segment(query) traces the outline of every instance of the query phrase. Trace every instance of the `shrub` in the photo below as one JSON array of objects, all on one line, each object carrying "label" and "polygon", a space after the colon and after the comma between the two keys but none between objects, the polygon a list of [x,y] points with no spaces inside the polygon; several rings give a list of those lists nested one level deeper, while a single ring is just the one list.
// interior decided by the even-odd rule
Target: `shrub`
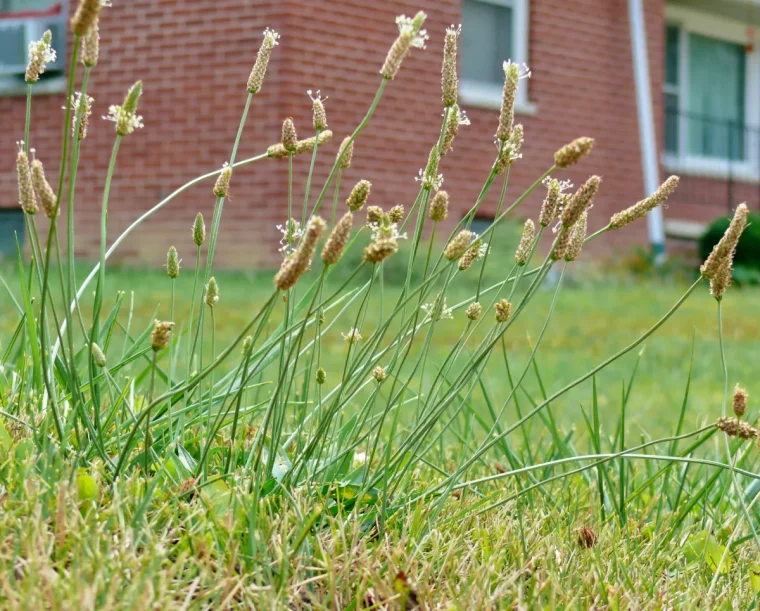
[{"label": "shrub", "polygon": [[[753,212],[749,215],[747,228],[743,233],[737,246],[734,261],[735,266],[760,269],[760,213]],[[730,223],[731,217],[722,215],[711,223],[699,240],[699,250],[700,260],[705,260],[723,235]]]}]

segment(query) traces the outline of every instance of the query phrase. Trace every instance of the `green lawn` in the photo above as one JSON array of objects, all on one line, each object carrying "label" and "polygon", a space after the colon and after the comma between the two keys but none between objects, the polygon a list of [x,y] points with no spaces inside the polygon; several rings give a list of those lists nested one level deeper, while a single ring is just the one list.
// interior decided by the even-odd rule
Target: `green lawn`
[{"label": "green lawn", "polygon": [[[689,297],[672,318],[637,350],[609,366],[598,375],[599,401],[603,412],[615,420],[620,406],[620,384],[629,378],[635,360],[640,359],[628,415],[630,423],[657,437],[673,430],[683,396],[693,346],[692,394],[686,418],[692,425],[718,417],[722,395],[722,372],[718,348],[716,306],[705,284]],[[576,270],[564,283],[555,312],[536,358],[547,391],[557,390],[637,338],[667,312],[688,287],[687,282],[671,279],[625,279],[613,275],[584,282],[585,272]],[[730,382],[747,386],[752,394],[760,358],[760,288],[733,288],[724,301],[724,329]],[[216,314],[217,345],[222,347],[235,336],[271,294],[273,272],[221,272],[217,274],[221,295]],[[122,312],[125,316],[134,293],[133,329],[143,329],[151,323],[155,314],[160,320],[169,318],[170,282],[162,270],[109,270],[109,288],[126,292]],[[511,367],[518,372],[525,364],[530,352],[530,338],[536,338],[545,322],[555,288],[548,283],[505,337]],[[553,407],[557,418],[566,428],[581,423],[580,404],[588,405],[591,384],[585,384],[561,398]],[[327,371],[341,368],[346,346],[341,334],[351,326],[351,315],[345,314],[343,321],[323,338]],[[455,342],[462,328],[463,308],[454,321],[442,321],[433,339],[433,358]],[[176,283],[177,323],[186,325],[193,280],[189,262]],[[384,299],[374,290],[367,319],[368,330],[377,322],[383,302],[386,313],[399,294],[399,287],[390,281],[383,290]],[[449,306],[473,296],[476,276],[463,275],[450,290]],[[506,390],[503,359],[490,363],[486,371],[489,387]],[[540,388],[532,371],[524,383],[533,395]],[[3,328],[8,332],[17,321],[13,316],[3,319]],[[501,280],[492,274],[483,285]],[[0,303],[6,309],[11,305],[7,300]],[[339,288],[333,280],[328,287]]]},{"label": "green lawn", "polygon": [[[98,512],[88,511],[79,475],[58,464],[70,476],[37,477],[17,449],[2,466],[8,478],[0,526],[0,601],[9,608],[139,608],[219,608],[229,604],[259,608],[398,608],[399,602],[448,609],[501,608],[510,600],[529,608],[744,608],[754,599],[757,550],[746,534],[728,473],[699,464],[655,476],[669,462],[620,460],[545,484],[526,494],[525,487],[586,463],[573,456],[596,453],[582,414],[592,415],[593,393],[590,379],[552,403],[549,412],[509,438],[510,457],[499,449],[467,471],[466,482],[532,463],[569,460],[563,467],[548,467],[455,492],[439,509],[422,502],[388,512],[381,538],[327,490],[323,505],[307,494],[261,500],[254,518],[244,490],[207,485],[188,495],[188,484],[160,475],[148,491],[137,471],[108,488],[97,457],[88,468],[99,482]],[[623,389],[636,369],[625,414],[625,447],[673,434],[677,427],[693,350],[694,362],[683,428],[687,432],[714,421],[721,411],[722,381],[715,302],[703,284],[653,337],[597,375],[601,452],[617,450]],[[522,412],[636,339],[668,310],[689,285],[673,279],[587,278],[582,267],[567,278],[536,358],[517,396]],[[431,452],[428,467],[419,466],[402,478],[406,499],[444,479],[477,444],[490,420],[482,387],[497,407],[511,393],[504,356],[514,377],[524,369],[554,297],[554,283],[548,282],[513,326],[481,375],[482,385],[466,398],[467,409]],[[760,395],[756,371],[760,355],[759,289],[731,288],[723,304],[729,383],[741,382],[754,397]],[[163,271],[111,269],[108,278],[108,292],[125,291],[120,320],[137,336],[157,318],[169,317],[170,282]],[[215,310],[216,348],[224,348],[272,293],[272,272],[219,272],[220,300]],[[329,381],[340,377],[348,345],[341,335],[353,325],[355,306],[322,339],[322,363]],[[428,355],[427,376],[432,377],[464,326],[462,308],[440,322]],[[401,291],[393,276],[374,290],[362,329],[365,342]],[[185,326],[193,277],[186,267],[175,285],[176,321]],[[476,289],[476,274],[462,275],[449,290],[448,306],[469,298]],[[694,455],[725,463],[725,450],[721,436],[712,436]],[[2,336],[9,339],[18,321],[11,298],[3,296]],[[746,445],[737,464],[756,471],[756,450]],[[594,531],[590,550],[579,543],[579,529],[587,527]],[[714,568],[729,541],[728,562],[714,580]],[[116,332],[109,357],[125,340],[124,328]],[[283,303],[278,302],[267,333],[281,320]],[[517,419],[514,402],[500,423],[505,426]],[[414,409],[399,419],[401,436]],[[3,275],[17,298],[12,272]],[[181,333],[177,367],[184,367]],[[350,413],[342,413],[336,424],[350,423]],[[668,455],[666,446],[643,451]],[[398,572],[407,574],[407,586],[399,585]],[[235,510],[219,497],[236,499]],[[329,280],[325,291],[338,288],[335,280]],[[85,320],[92,304],[83,299]],[[360,287],[366,279],[359,276],[351,286]],[[623,510],[617,496],[625,489]],[[488,275],[484,286],[499,280]]]}]

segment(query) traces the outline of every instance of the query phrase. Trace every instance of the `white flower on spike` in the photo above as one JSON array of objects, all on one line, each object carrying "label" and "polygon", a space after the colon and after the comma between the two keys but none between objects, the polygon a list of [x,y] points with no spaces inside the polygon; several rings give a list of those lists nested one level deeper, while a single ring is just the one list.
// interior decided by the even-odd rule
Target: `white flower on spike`
[{"label": "white flower on spike", "polygon": [[52,39],[51,30],[47,30],[39,41],[30,42],[28,46],[28,63],[25,74],[25,79],[27,83],[34,83],[38,81],[41,74],[43,74],[48,63],[56,61],[56,51],[51,47]]},{"label": "white flower on spike", "polygon": [[[75,132],[77,120],[77,113],[81,110],[80,130],[81,140],[86,134],[86,130],[92,111],[92,105],[95,99],[85,93],[84,98],[81,92],[75,92],[72,96],[71,101],[72,119],[72,135],[76,136]],[[63,105],[62,110],[67,110],[70,108]]]},{"label": "white flower on spike", "polygon": [[[396,21],[400,34],[406,34],[414,32],[414,27],[412,18],[401,15],[396,18]],[[417,48],[423,49],[426,48],[426,43],[429,38],[426,29],[420,29],[411,41],[411,46]]]},{"label": "white flower on spike", "polygon": [[353,457],[353,468],[358,468],[366,464],[367,457],[366,452],[356,451]]},{"label": "white flower on spike", "polygon": [[47,64],[55,62],[57,57],[56,52],[49,43],[47,43],[43,40],[38,41],[29,42],[28,49],[29,62],[39,62],[43,64]]},{"label": "white flower on spike", "polygon": [[343,339],[351,344],[355,344],[362,341],[362,337],[358,329],[352,328],[346,333],[341,333]]},{"label": "white flower on spike", "polygon": [[[559,185],[559,193],[561,194],[566,192],[572,189],[574,185],[570,180],[561,180],[563,181],[558,181]],[[551,181],[553,180],[551,176],[548,176],[542,180],[542,185],[547,188],[548,188]]]},{"label": "white flower on spike", "polygon": [[378,223],[370,223],[369,225],[372,237],[372,241],[376,242],[380,240],[391,240],[408,239],[407,232],[399,233],[398,227],[398,223],[392,223],[385,225]]},{"label": "white flower on spike", "polygon": [[483,242],[479,247],[478,249],[478,253],[476,259],[476,260],[480,260],[484,258],[488,252],[489,250],[489,246],[487,242]]},{"label": "white flower on spike", "polygon": [[[443,301],[441,309],[436,318],[437,322],[444,319],[453,319],[453,313],[452,308],[448,307],[446,299],[444,296]],[[421,308],[425,313],[428,318],[432,319],[434,313],[436,308],[437,300],[436,302],[423,304]]]},{"label": "white flower on spike", "polygon": [[125,126],[127,135],[137,129],[145,127],[142,121],[143,117],[134,113],[130,113],[122,108],[120,105],[110,105],[108,112],[108,116],[103,116],[103,120],[111,121],[119,125]]},{"label": "white flower on spike", "polygon": [[[469,119],[466,114],[466,110],[459,108],[457,115],[457,124],[460,126],[469,126],[471,123]],[[440,116],[445,117],[445,112]]]},{"label": "white flower on spike", "polygon": [[518,69],[518,80],[521,80],[531,78],[532,73],[527,64],[525,63],[520,64],[516,62],[512,62],[511,60],[503,61],[503,69],[505,73],[507,73],[511,65],[516,65]]},{"label": "white flower on spike", "polygon": [[503,142],[497,139],[493,142],[497,150],[501,155],[494,164],[505,163],[510,164],[517,160],[522,159],[522,154],[520,151],[521,146],[515,146],[517,144],[509,141]]},{"label": "white flower on spike", "polygon": [[423,187],[432,190],[438,191],[443,184],[444,180],[443,174],[439,174],[434,177],[430,177],[426,176],[424,170],[420,169],[418,172],[418,176],[414,178],[416,182],[421,182]]},{"label": "white flower on spike", "polygon": [[291,218],[283,225],[280,224],[276,225],[277,230],[282,234],[282,238],[280,240],[280,247],[277,251],[287,256],[296,252],[298,244],[304,232],[300,224],[297,220]]}]

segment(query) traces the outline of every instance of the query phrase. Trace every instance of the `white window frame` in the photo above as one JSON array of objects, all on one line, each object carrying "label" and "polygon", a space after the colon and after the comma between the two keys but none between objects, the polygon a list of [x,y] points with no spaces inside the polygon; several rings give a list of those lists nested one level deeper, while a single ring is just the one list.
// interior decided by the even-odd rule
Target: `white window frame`
[{"label": "white window frame", "polygon": [[[508,7],[513,10],[513,57],[502,59],[530,65],[528,59],[529,39],[529,0],[473,0],[482,3]],[[493,109],[500,108],[503,88],[503,84],[487,83],[471,80],[462,75],[460,79],[459,90],[460,103],[472,106]],[[533,115],[537,110],[536,105],[529,101],[528,94],[529,79],[522,79],[518,90],[515,105],[515,113]]]},{"label": "white window frame", "polygon": [[[756,146],[747,146],[749,140],[745,138],[745,160],[730,160],[691,154],[688,150],[686,118],[688,114],[688,69],[689,53],[688,42],[689,34],[696,34],[741,45],[747,45],[747,28],[746,24],[713,14],[675,5],[666,5],[666,24],[679,27],[679,47],[678,86],[663,84],[663,93],[672,93],[678,96],[679,127],[678,132],[678,153],[670,153],[663,149],[662,164],[668,171],[722,179],[730,177],[747,182],[760,182],[760,158]],[[760,132],[760,50],[755,43],[755,48],[746,55],[745,70],[745,110],[744,129]]]},{"label": "white window frame", "polygon": [[[28,59],[26,55],[24,64],[10,69],[0,69],[0,97],[18,95],[26,92],[27,84],[16,77],[25,73]],[[45,32],[44,23],[49,20],[35,17],[24,17],[20,18],[0,18],[0,36],[4,29],[17,26],[21,23],[24,27],[27,41],[39,40]],[[39,93],[59,93],[65,90],[65,78],[63,74],[50,78],[44,73],[38,82],[34,84],[34,92]],[[67,33],[68,0],[61,0],[61,13],[59,18],[64,25],[63,32]],[[59,57],[65,57],[66,47],[66,41],[53,41],[53,46]]]}]

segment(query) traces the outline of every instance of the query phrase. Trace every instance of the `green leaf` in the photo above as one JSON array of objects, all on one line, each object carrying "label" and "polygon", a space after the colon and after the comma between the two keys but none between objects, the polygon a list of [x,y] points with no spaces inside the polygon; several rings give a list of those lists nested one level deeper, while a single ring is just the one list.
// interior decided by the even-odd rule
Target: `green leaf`
[{"label": "green leaf", "polygon": [[684,554],[690,563],[704,563],[713,573],[717,572],[722,575],[727,574],[733,562],[729,554],[723,559],[726,547],[720,544],[714,536],[710,532],[703,530],[689,537],[684,548]]},{"label": "green leaf", "polygon": [[12,439],[9,434],[7,430],[0,420],[0,449],[2,449],[4,454],[9,452],[11,448],[12,444]]},{"label": "green leaf", "polygon": [[77,475],[77,492],[80,505],[80,510],[84,513],[95,507],[99,499],[100,493],[97,483],[94,477],[88,473],[84,469],[80,469]]},{"label": "green leaf", "polygon": [[756,595],[760,593],[760,564],[755,563],[749,566],[750,582],[753,591]]}]

